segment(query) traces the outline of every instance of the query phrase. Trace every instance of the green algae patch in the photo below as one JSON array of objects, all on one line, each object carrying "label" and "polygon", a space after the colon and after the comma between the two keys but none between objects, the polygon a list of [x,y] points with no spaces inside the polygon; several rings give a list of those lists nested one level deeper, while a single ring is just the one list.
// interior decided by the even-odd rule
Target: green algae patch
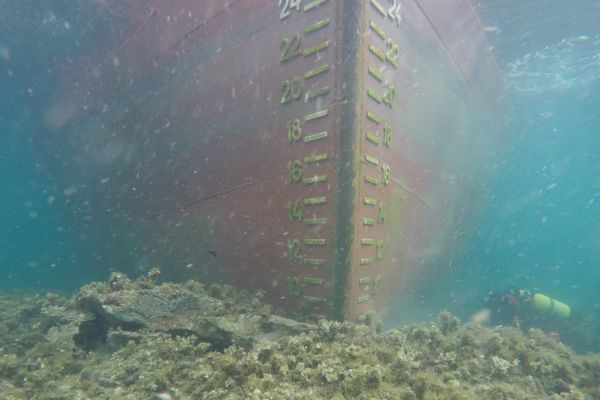
[{"label": "green algae patch", "polygon": [[[7,293],[0,296],[0,344],[0,389],[3,399],[212,399],[390,399],[413,400],[464,399],[600,399],[600,356],[591,354],[580,356],[537,329],[524,334],[513,328],[492,328],[479,325],[464,325],[447,312],[441,312],[435,325],[420,324],[378,333],[363,325],[323,320],[301,322],[274,315],[260,294],[251,295],[226,285],[205,286],[197,282],[157,284],[153,274],[134,281],[121,274],[113,275],[108,282],[87,285],[71,298],[50,294]],[[89,326],[86,322],[103,319],[101,340],[93,341],[93,348],[84,348],[73,339]]]}]

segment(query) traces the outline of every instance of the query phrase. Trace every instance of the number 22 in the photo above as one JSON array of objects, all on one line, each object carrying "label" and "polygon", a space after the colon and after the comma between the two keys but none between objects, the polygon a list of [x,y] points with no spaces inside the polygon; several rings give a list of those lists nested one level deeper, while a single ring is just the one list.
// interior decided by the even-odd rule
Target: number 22
[{"label": "number 22", "polygon": [[402,19],[401,14],[401,3],[397,0],[388,0],[388,3],[392,4],[387,13],[390,18],[390,19],[395,20],[398,25],[399,25]]}]

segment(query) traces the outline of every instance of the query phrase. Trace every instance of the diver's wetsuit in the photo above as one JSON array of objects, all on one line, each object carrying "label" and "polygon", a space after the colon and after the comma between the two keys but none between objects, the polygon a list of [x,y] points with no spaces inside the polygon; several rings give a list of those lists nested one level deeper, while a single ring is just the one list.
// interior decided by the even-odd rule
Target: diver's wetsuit
[{"label": "diver's wetsuit", "polygon": [[492,323],[496,325],[512,325],[516,323],[520,323],[524,316],[523,304],[516,294],[509,290],[510,291],[494,292],[488,297],[487,306],[490,310]]}]

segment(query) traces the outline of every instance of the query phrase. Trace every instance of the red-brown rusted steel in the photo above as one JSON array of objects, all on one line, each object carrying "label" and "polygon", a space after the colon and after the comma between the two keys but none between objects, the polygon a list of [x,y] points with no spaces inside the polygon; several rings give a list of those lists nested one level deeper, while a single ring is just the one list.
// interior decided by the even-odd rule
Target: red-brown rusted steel
[{"label": "red-brown rusted steel", "polygon": [[[384,309],[400,288],[409,285],[413,276],[459,248],[459,230],[467,230],[498,135],[481,117],[502,93],[501,81],[474,9],[468,0],[437,1],[247,0],[179,0],[168,2],[150,2],[134,9],[130,19],[111,17],[104,21],[118,34],[102,40],[75,61],[63,79],[47,112],[48,131],[44,141],[54,169],[62,184],[78,189],[72,199],[75,228],[87,233],[103,264],[114,267],[159,265],[172,279],[222,277],[250,290],[264,290],[270,300],[282,309],[356,319]],[[393,141],[385,143],[386,126],[391,128]]]}]

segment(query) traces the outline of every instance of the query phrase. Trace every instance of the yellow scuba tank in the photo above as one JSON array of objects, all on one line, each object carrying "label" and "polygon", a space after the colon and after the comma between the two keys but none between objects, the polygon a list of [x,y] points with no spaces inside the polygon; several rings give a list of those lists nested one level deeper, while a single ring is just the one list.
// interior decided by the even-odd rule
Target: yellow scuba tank
[{"label": "yellow scuba tank", "polygon": [[540,311],[545,312],[557,317],[565,319],[569,317],[571,309],[568,305],[553,299],[545,295],[539,293],[535,293],[532,298],[531,304],[533,308]]}]

